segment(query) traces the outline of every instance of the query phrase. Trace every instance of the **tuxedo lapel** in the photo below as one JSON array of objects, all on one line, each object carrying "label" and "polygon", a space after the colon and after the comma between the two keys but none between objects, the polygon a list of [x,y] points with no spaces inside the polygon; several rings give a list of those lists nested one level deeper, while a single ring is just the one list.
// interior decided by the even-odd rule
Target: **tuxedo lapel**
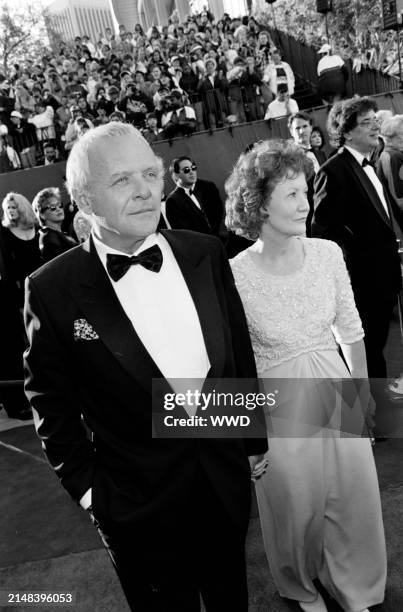
[{"label": "tuxedo lapel", "polygon": [[79,276],[78,283],[72,287],[73,297],[84,313],[88,321],[96,331],[100,339],[127,372],[150,391],[152,378],[163,378],[162,374],[141,341],[120,303],[112,287],[111,282],[100,261],[91,239],[82,245],[82,260],[79,264],[78,272]]},{"label": "tuxedo lapel", "polygon": [[222,325],[220,325],[222,314],[215,289],[210,256],[208,252],[196,253],[192,252],[192,247],[187,243],[185,248],[180,232],[161,230],[162,234],[169,243],[185,280],[194,303],[199,319],[208,356],[211,366],[209,376],[220,377],[225,365],[225,342]]},{"label": "tuxedo lapel", "polygon": [[355,179],[366,193],[371,202],[384,222],[392,229],[391,221],[387,214],[383,205],[373,184],[363,169],[354,157],[345,148],[341,156],[342,158],[348,166],[352,173]]},{"label": "tuxedo lapel", "polygon": [[[203,227],[206,227],[207,233],[210,228],[210,224],[208,218],[204,209],[203,203],[200,191],[196,183],[194,194],[200,205],[200,209],[194,202],[187,194],[182,188],[178,188],[182,200],[188,208],[191,214],[197,218],[200,224],[201,221]],[[202,228],[199,230],[203,232]]]}]

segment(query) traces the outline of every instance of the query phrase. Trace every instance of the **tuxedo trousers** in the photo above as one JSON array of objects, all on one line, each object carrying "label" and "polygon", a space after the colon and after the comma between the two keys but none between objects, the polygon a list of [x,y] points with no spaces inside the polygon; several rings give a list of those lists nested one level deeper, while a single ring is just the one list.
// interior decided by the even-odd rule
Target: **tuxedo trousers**
[{"label": "tuxedo trousers", "polygon": [[186,503],[178,515],[167,519],[163,512],[156,518],[137,524],[110,524],[106,527],[98,524],[98,530],[110,556],[131,610],[137,612],[199,612],[201,595],[207,612],[222,612],[227,609],[233,612],[247,612],[248,606],[245,554],[246,523],[243,529],[233,521],[205,476],[199,474],[187,496]]},{"label": "tuxedo trousers", "polygon": [[376,295],[372,294],[368,295],[364,295],[355,293],[355,299],[357,307],[362,323],[365,335],[364,340],[366,352],[368,372],[369,378],[385,379],[387,375],[386,361],[383,352],[387,341],[391,319],[394,307],[397,302],[397,294]]}]

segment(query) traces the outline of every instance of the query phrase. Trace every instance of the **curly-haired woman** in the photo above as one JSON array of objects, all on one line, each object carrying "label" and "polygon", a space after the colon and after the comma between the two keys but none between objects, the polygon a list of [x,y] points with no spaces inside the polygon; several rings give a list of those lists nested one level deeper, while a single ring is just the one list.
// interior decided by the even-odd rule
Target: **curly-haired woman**
[{"label": "curly-haired woman", "polygon": [[[281,596],[296,600],[305,612],[324,612],[327,608],[313,581],[316,577],[345,611],[360,612],[383,601],[386,575],[386,554],[378,482],[369,438],[361,437],[365,422],[360,403],[346,405],[348,398],[338,393],[336,379],[351,391],[353,384],[350,377],[361,378],[361,387],[367,390],[367,370],[361,322],[356,309],[347,271],[340,248],[333,241],[305,238],[305,221],[309,209],[306,180],[313,171],[312,164],[301,149],[290,143],[267,141],[256,145],[239,159],[227,183],[227,227],[257,242],[231,261],[235,280],[245,308],[259,375],[265,388],[280,389],[274,406],[266,411],[269,442],[269,471],[255,483],[265,548],[274,580]],[[345,363],[338,352],[341,347]]]},{"label": "curly-haired woman", "polygon": [[78,244],[71,236],[62,231],[62,226],[65,216],[63,205],[61,201],[60,190],[54,187],[50,187],[41,190],[36,195],[33,201],[33,208],[37,217],[40,226],[39,235],[39,244],[42,258],[44,262],[48,262]]}]

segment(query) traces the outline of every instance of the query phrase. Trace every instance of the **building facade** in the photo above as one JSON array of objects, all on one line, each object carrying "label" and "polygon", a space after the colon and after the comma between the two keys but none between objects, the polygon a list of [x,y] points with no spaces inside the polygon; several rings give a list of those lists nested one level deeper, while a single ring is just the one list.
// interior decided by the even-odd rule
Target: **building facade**
[{"label": "building facade", "polygon": [[126,30],[133,32],[134,27],[137,23],[141,23],[139,15],[138,4],[138,0],[111,0],[111,3],[115,18],[118,24],[121,25],[121,24],[126,26]]},{"label": "building facade", "polygon": [[177,9],[180,21],[183,21],[191,12],[191,6],[189,0],[111,0],[112,5],[115,17],[118,23],[125,25],[127,30],[132,31],[136,23],[140,23],[145,30],[147,30],[154,25],[167,25],[170,15]]},{"label": "building facade", "polygon": [[[73,39],[77,36],[88,35],[92,42],[96,43],[104,32],[107,27],[111,28],[114,31],[113,17],[110,6],[109,0],[56,0],[48,7],[49,17],[48,21],[49,23],[48,28],[60,36],[63,40],[68,41]],[[49,35],[51,39],[51,31]]]}]

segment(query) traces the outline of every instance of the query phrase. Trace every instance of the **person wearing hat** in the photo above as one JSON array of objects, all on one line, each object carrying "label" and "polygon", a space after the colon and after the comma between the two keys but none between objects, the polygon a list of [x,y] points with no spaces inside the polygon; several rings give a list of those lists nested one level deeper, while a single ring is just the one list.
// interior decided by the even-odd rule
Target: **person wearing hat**
[{"label": "person wearing hat", "polygon": [[23,169],[33,167],[36,165],[36,149],[38,141],[35,126],[31,123],[27,122],[19,111],[14,110],[11,113],[10,117],[12,125],[9,130],[9,134],[12,139],[14,149],[20,157],[21,163]]},{"label": "person wearing hat", "polygon": [[199,82],[198,90],[202,97],[203,107],[203,119],[206,129],[212,129],[223,126],[225,117],[228,113],[226,98],[228,90],[228,81],[221,71],[219,75],[217,72],[217,63],[213,58],[209,57],[206,61],[206,74]]},{"label": "person wearing hat", "polygon": [[348,73],[343,60],[339,55],[332,54],[330,44],[324,43],[317,53],[321,56],[317,66],[317,73],[319,77],[319,91],[324,102],[331,105],[345,97],[346,93],[346,82],[348,77]]}]

